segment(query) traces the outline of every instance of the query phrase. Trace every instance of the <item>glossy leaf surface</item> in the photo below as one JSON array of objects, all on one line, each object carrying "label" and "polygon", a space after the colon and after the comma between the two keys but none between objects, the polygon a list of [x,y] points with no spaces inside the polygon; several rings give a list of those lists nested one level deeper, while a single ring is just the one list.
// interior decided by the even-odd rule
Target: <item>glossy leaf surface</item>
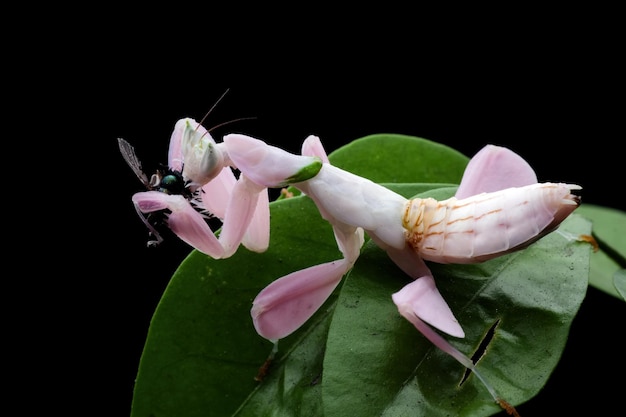
[{"label": "glossy leaf surface", "polygon": [[[324,363],[323,398],[327,417],[345,415],[349,411],[355,415],[413,416],[488,415],[501,411],[474,376],[460,385],[466,369],[450,357],[435,348],[399,315],[394,305],[388,302],[389,296],[408,282],[406,276],[376,247],[369,245],[345,282],[338,300],[330,329]],[[494,386],[502,397],[517,405],[533,397],[545,383],[560,358],[571,323],[584,297],[590,247],[586,245],[568,241],[556,233],[543,239],[524,251],[499,258],[480,265],[431,265],[438,287],[450,305],[466,332],[466,339],[447,338],[460,350],[471,356],[495,324],[495,333],[479,364],[479,370]],[[570,232],[584,232],[590,230],[589,222],[578,216],[573,216],[561,226]]]}]

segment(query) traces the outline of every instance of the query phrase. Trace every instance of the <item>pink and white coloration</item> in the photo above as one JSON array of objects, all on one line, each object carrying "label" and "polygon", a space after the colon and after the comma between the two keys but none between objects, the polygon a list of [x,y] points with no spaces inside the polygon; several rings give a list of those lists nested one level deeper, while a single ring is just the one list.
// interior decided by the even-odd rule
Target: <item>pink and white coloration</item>
[{"label": "pink and white coloration", "polygon": [[[252,181],[244,174],[236,178],[232,168],[236,168],[229,157],[226,143],[216,143],[207,130],[193,119],[185,118],[177,122],[171,137],[168,158],[169,173],[180,183],[175,191],[163,183],[163,175],[155,175],[149,182],[144,174],[131,146],[124,139],[119,139],[120,148],[124,157],[149,190],[133,195],[132,200],[139,214],[159,243],[162,239],[144,214],[165,212],[167,225],[179,238],[198,250],[216,259],[230,257],[241,244],[255,252],[265,252],[269,243],[269,200],[267,188]],[[320,160],[293,161],[297,164],[284,164],[284,168],[292,172],[307,168],[300,165],[321,165]],[[219,218],[222,222],[222,228],[218,238],[207,224],[208,215]]]},{"label": "pink and white coloration", "polygon": [[[358,257],[365,232],[380,246],[403,271],[416,280],[404,291],[413,295],[407,299],[419,299],[413,308],[416,315],[433,326],[453,336],[463,337],[464,333],[437,289],[425,260],[443,263],[476,263],[523,248],[552,230],[578,206],[579,199],[569,191],[581,187],[565,184],[538,184],[533,170],[521,157],[507,149],[490,145],[481,150],[469,163],[456,195],[466,197],[462,199],[454,198],[441,202],[431,199],[414,199],[410,200],[378,184],[330,165],[318,137],[311,136],[303,143],[303,153],[315,154],[325,161],[317,175],[305,181],[291,184],[315,201],[322,216],[332,225],[343,259],[298,271],[275,281],[260,293],[253,303],[252,314],[257,331],[269,340],[277,340],[286,336],[302,325],[326,299]],[[229,145],[231,158],[242,171],[256,182],[268,187],[277,187],[276,179],[286,177],[283,171],[280,176],[273,176],[270,169],[285,152],[245,135],[226,135],[223,140]],[[505,167],[513,175],[516,187],[501,188],[507,186],[500,174]],[[254,166],[249,161],[249,155],[255,155]],[[264,157],[273,163],[264,164]]]},{"label": "pink and white coloration", "polygon": [[[260,292],[253,302],[251,312],[256,330],[262,336],[275,342],[296,330],[320,307],[357,260],[365,231],[378,246],[384,249],[395,263],[415,280],[391,296],[400,313],[434,344],[472,370],[476,371],[470,359],[453,347],[425,323],[455,337],[464,337],[464,332],[436,287],[434,277],[424,260],[442,263],[477,263],[523,248],[555,229],[579,205],[580,199],[570,192],[582,187],[560,183],[538,183],[534,171],[520,156],[505,148],[489,145],[482,149],[469,163],[455,197],[441,202],[431,199],[408,199],[373,182],[330,165],[318,137],[310,136],[303,145],[303,154],[315,154],[326,162],[317,175],[303,182],[291,184],[313,200],[324,218],[332,225],[336,240],[343,255],[343,259],[307,268],[277,279]],[[270,187],[277,186],[268,171],[254,173],[247,156],[261,152],[266,155],[278,155],[278,151],[261,141],[241,135],[229,135],[224,138],[230,149],[230,155],[242,172],[254,178],[255,182]],[[510,407],[496,395],[495,391],[477,373],[496,401],[505,408]],[[257,159],[254,166],[265,164]]]}]

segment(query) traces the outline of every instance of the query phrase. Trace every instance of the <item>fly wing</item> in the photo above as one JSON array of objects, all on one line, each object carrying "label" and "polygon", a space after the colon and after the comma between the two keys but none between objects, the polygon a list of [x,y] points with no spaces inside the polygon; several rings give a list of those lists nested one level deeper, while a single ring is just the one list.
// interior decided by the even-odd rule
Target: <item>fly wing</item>
[{"label": "fly wing", "polygon": [[507,148],[493,145],[487,145],[478,152],[469,162],[465,170],[459,187],[455,196],[458,199],[462,199],[485,192],[493,192],[512,187],[520,187],[537,183],[537,178],[535,173],[531,166],[519,155]]},{"label": "fly wing", "polygon": [[124,159],[133,171],[138,178],[147,188],[151,188],[149,181],[145,173],[143,172],[141,164],[137,157],[133,146],[125,140],[121,138],[118,138],[118,143],[120,151]]}]

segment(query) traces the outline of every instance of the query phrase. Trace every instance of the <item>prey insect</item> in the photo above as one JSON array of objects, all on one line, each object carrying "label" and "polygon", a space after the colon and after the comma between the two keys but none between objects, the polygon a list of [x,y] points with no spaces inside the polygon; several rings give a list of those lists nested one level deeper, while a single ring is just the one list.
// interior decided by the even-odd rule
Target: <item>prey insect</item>
[{"label": "prey insect", "polygon": [[[126,139],[118,138],[118,143],[120,151],[124,159],[140,181],[145,186],[148,191],[154,191],[164,193],[170,195],[178,195],[183,197],[188,201],[193,203],[194,197],[197,193],[191,191],[189,186],[190,181],[184,179],[182,171],[163,166],[148,178],[142,167],[141,163],[137,156],[133,146]],[[144,214],[137,204],[133,204],[140,218],[154,238],[154,240],[149,240],[147,244],[150,248],[158,245],[164,240],[157,229],[167,224],[167,209],[159,210]]]},{"label": "prey insect", "polygon": [[[133,194],[132,200],[136,211],[154,239],[148,242],[148,246],[156,246],[164,240],[158,229],[166,227],[190,246],[216,259],[231,256],[241,243],[249,249],[260,252],[266,250],[269,239],[269,214],[267,190],[250,182],[243,175],[236,178],[224,144],[215,142],[208,130],[191,118],[184,118],[177,121],[170,139],[167,165],[163,165],[148,179],[133,148],[125,139],[118,138],[119,148],[125,160],[148,191]],[[222,222],[219,240],[209,223],[213,218]],[[228,91],[227,89],[203,118],[206,118]],[[227,208],[233,214],[226,219]],[[219,127],[231,122],[226,122],[214,127]]]},{"label": "prey insect", "polygon": [[[140,217],[155,239],[148,242],[148,246],[157,246],[163,239],[158,229],[165,226],[179,238],[194,248],[216,259],[230,257],[241,243],[251,250],[260,252],[266,250],[269,239],[269,205],[267,189],[251,182],[243,174],[236,178],[225,144],[215,142],[207,129],[193,119],[184,118],[177,121],[171,136],[167,163],[148,179],[132,146],[123,139],[118,139],[120,150],[125,160],[148,191],[134,193],[132,201]],[[221,228],[218,238],[208,222],[212,219],[220,220]]]}]

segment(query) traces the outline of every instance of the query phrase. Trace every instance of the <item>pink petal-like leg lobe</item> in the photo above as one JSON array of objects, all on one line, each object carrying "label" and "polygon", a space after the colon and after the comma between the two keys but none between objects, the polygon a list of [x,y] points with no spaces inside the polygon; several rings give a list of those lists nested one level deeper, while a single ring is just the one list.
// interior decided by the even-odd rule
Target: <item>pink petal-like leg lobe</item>
[{"label": "pink petal-like leg lobe", "polygon": [[434,279],[430,270],[424,261],[420,257],[416,256],[414,250],[407,244],[402,250],[386,245],[373,235],[372,239],[385,250],[392,261],[409,276],[415,280],[396,293],[391,296],[402,315],[414,324],[414,319],[420,318],[440,330],[457,337],[464,337],[464,332],[447,304],[436,287]]},{"label": "pink petal-like leg lobe", "polygon": [[[227,253],[232,249],[236,250],[240,241],[247,249],[256,252],[264,252],[269,246],[270,215],[269,206],[269,197],[267,189],[250,182],[244,175],[240,176],[239,184],[230,167],[225,167],[219,175],[203,186],[201,196],[203,206],[222,221],[223,225],[219,240],[224,246],[228,246]],[[255,204],[251,200],[256,200]]]},{"label": "pink petal-like leg lobe", "polygon": [[[223,257],[224,250],[203,216],[195,210],[189,201],[181,195],[171,195],[161,192],[151,191],[134,194],[132,199],[138,210],[144,213],[148,213],[166,209],[171,211],[167,219],[168,227],[182,240],[198,250],[216,259]],[[148,222],[144,221],[154,233],[154,230]]]},{"label": "pink petal-like leg lobe", "polygon": [[294,272],[274,281],[259,293],[253,302],[251,313],[257,333],[268,340],[276,341],[289,335],[305,323],[324,303],[339,283],[343,276],[352,265],[344,259],[318,265]]},{"label": "pink petal-like leg lobe", "polygon": [[485,192],[493,192],[512,187],[519,187],[537,183],[537,178],[535,173],[531,166],[519,155],[507,148],[493,145],[487,145],[480,150],[469,162],[465,170],[460,185],[454,197],[461,199]]},{"label": "pink petal-like leg lobe", "polygon": [[168,218],[168,227],[182,240],[199,251],[208,255],[215,259],[223,258],[224,254],[224,249],[202,215],[195,210],[188,202],[186,207],[177,209],[172,211]]},{"label": "pink petal-like leg lobe", "polygon": [[202,186],[200,197],[202,201],[202,206],[216,217],[223,221],[226,213],[226,209],[230,199],[230,196],[237,180],[233,172],[230,167],[225,167],[214,179]]},{"label": "pink petal-like leg lobe", "polygon": [[177,171],[182,172],[183,166],[183,159],[182,146],[183,134],[187,124],[188,119],[180,119],[176,123],[170,139],[168,154],[168,165],[170,169]]},{"label": "pink petal-like leg lobe", "polygon": [[[223,257],[230,257],[236,251],[252,221],[259,199],[259,194],[267,188],[258,185],[249,180],[243,173],[235,184],[230,197],[220,234],[219,241],[224,249]],[[269,235],[269,228],[267,232]]]},{"label": "pink petal-like leg lobe", "polygon": [[330,163],[326,152],[318,136],[310,135],[304,140],[302,147],[301,154],[305,156],[316,156],[320,158],[323,163]]},{"label": "pink petal-like leg lobe", "polygon": [[269,197],[267,189],[266,189],[258,194],[256,209],[254,210],[254,214],[243,238],[242,244],[248,249],[254,252],[265,252],[269,246],[270,232],[270,220]]},{"label": "pink petal-like leg lobe", "polygon": [[132,201],[142,213],[149,213],[166,209],[174,202],[179,201],[176,197],[157,191],[136,192],[132,197]]},{"label": "pink petal-like leg lobe", "polygon": [[[399,313],[415,325],[415,319],[418,318],[428,323],[434,327],[450,335],[461,338],[465,336],[464,332],[446,302],[441,295],[436,287],[435,282],[432,276],[424,276],[408,284],[399,291],[392,295],[393,302],[398,306]],[[416,326],[420,331],[420,327]]]}]

